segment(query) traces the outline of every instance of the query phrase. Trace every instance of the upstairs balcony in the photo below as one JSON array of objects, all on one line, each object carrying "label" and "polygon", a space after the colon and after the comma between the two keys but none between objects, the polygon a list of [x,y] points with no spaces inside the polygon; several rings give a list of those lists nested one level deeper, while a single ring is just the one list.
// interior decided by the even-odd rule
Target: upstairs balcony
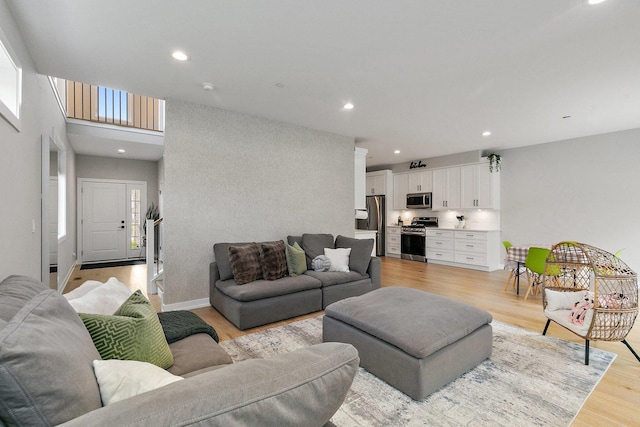
[{"label": "upstairs balcony", "polygon": [[122,156],[126,158],[149,160],[157,160],[162,157],[164,150],[164,128],[165,122],[164,101],[159,99],[115,89],[51,77],[50,80],[55,90],[61,109],[67,120],[67,134],[75,152],[81,154],[114,157]]}]

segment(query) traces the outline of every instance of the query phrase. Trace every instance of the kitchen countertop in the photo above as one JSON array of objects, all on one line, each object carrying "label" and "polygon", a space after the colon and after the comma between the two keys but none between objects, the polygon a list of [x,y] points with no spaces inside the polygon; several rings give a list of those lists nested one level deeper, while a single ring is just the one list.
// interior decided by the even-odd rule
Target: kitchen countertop
[{"label": "kitchen countertop", "polygon": [[496,229],[470,228],[466,228],[462,229],[453,227],[448,227],[444,226],[446,227],[428,228],[429,229],[447,230],[458,231],[476,231],[480,232],[497,231],[501,231],[500,229]]}]

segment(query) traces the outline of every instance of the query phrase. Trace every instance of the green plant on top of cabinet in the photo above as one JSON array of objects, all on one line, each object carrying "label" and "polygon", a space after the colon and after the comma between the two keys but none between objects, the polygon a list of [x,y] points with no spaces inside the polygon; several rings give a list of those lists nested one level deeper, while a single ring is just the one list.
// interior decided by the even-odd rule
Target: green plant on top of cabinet
[{"label": "green plant on top of cabinet", "polygon": [[499,190],[499,178],[500,174],[496,172],[491,173],[485,163],[478,164],[462,166],[460,174],[461,178],[461,188],[460,186],[461,203],[460,207],[464,209],[500,209]]},{"label": "green plant on top of cabinet", "polygon": [[450,168],[446,168],[433,170],[432,210],[441,210],[456,209],[460,208],[460,167],[454,167]]}]

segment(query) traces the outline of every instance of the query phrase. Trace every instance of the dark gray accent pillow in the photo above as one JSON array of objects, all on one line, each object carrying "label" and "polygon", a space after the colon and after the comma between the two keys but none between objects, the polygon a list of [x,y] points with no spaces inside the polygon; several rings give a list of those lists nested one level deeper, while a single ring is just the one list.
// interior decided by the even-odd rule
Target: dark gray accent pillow
[{"label": "dark gray accent pillow", "polygon": [[[0,330],[0,419],[8,425],[59,425],[102,406],[98,385],[93,370],[92,361],[101,359],[88,332],[77,314],[61,294],[42,285],[45,289],[22,305],[20,309]],[[16,294],[28,295],[30,290],[23,291],[14,281],[17,276],[12,276],[0,283],[0,301]]]},{"label": "dark gray accent pillow", "polygon": [[305,251],[307,262],[307,269],[312,270],[311,263],[314,258],[320,255],[324,255],[324,248],[334,248],[334,238],[332,234],[303,234],[301,247]]},{"label": "dark gray accent pillow", "polygon": [[213,247],[215,260],[220,276],[220,280],[228,280],[233,278],[233,272],[230,261],[229,256],[229,246],[241,246],[250,244],[250,242],[242,242],[240,243],[216,243]]},{"label": "dark gray accent pillow", "polygon": [[282,277],[286,276],[288,270],[285,249],[285,242],[281,240],[276,242],[261,243],[262,255],[262,269],[264,280],[276,280]]},{"label": "dark gray accent pillow", "polygon": [[229,246],[229,258],[233,273],[233,277],[238,285],[245,284],[263,278],[261,263],[260,251],[256,243],[251,243],[240,246]]},{"label": "dark gray accent pillow", "polygon": [[351,248],[351,251],[349,259],[349,270],[356,271],[362,274],[366,274],[369,265],[374,243],[374,239],[357,239],[339,235],[336,237],[335,248]]}]

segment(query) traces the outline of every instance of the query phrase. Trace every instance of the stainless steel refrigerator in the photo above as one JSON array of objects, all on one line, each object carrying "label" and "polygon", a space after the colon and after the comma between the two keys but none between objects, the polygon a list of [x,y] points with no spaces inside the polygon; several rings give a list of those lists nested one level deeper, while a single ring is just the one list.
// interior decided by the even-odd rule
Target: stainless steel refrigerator
[{"label": "stainless steel refrigerator", "polygon": [[378,196],[366,196],[367,219],[361,219],[357,220],[356,228],[360,230],[376,230],[376,256],[385,256],[385,196],[376,195]]}]

